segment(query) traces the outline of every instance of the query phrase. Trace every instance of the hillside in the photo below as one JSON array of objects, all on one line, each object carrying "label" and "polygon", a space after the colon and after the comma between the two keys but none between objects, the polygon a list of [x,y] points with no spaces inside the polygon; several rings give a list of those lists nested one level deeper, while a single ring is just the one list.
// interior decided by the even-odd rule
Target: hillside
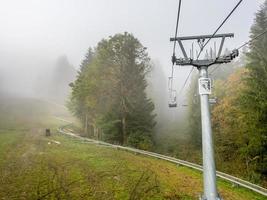
[{"label": "hillside", "polygon": [[[1,99],[0,110],[1,119],[0,130],[0,199],[120,199],[196,199],[202,190],[202,176],[199,172],[179,166],[163,161],[142,156],[123,151],[86,143],[58,134],[56,128],[65,124],[54,117],[70,118],[64,107],[38,100],[9,98],[10,99]],[[242,188],[233,188],[231,184],[219,180],[219,190],[224,199],[239,200],[250,199],[263,200],[263,197]],[[52,137],[45,137],[44,132],[45,128],[51,128],[52,132]]]}]

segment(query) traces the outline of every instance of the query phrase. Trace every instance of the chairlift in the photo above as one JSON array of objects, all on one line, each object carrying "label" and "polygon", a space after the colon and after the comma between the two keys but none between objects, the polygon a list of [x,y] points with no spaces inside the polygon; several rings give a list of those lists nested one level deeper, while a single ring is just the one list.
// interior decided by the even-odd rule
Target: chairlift
[{"label": "chairlift", "polygon": [[169,108],[173,108],[177,107],[177,101],[176,98],[177,100],[176,94],[176,90],[170,90],[169,103]]}]

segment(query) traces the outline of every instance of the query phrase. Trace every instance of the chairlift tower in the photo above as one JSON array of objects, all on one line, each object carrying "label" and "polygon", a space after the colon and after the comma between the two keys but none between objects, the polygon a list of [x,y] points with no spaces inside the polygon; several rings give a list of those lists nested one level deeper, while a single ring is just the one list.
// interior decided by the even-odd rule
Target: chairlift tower
[{"label": "chairlift tower", "polygon": [[[216,169],[215,164],[213,142],[212,133],[210,112],[209,101],[209,96],[211,93],[211,80],[208,76],[208,68],[213,65],[218,64],[228,63],[232,61],[239,53],[237,49],[234,50],[228,55],[221,56],[222,51],[224,43],[226,38],[231,38],[235,36],[232,32],[227,34],[207,35],[194,36],[182,37],[171,38],[170,41],[177,41],[184,57],[177,59],[174,54],[171,61],[177,65],[184,66],[192,66],[196,67],[199,71],[199,82],[198,80],[201,109],[202,139],[203,168],[204,193],[200,200],[219,200],[221,199],[217,191],[216,180]],[[203,60],[198,59],[200,54],[205,46],[204,44],[206,39],[210,40],[214,38],[221,38],[221,41],[219,49],[218,54],[213,57],[202,59]],[[192,59],[188,57],[183,45],[182,41],[189,41],[192,40],[197,40],[200,47],[200,52],[196,60],[191,52]]]}]

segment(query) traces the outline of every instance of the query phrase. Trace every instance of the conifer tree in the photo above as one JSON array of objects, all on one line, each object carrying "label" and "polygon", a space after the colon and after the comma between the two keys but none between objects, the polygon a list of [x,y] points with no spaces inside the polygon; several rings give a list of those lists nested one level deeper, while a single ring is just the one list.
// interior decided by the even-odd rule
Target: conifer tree
[{"label": "conifer tree", "polygon": [[95,136],[112,142],[116,142],[127,145],[126,144],[145,149],[151,148],[152,144],[152,134],[155,123],[153,114],[154,106],[152,102],[147,96],[145,91],[147,86],[146,77],[150,69],[150,60],[145,49],[137,39],[132,35],[128,33],[118,34],[108,39],[104,39],[100,41],[94,51],[90,49],[81,65],[81,69],[76,81],[72,86],[72,96],[69,105],[74,114],[84,121],[84,116],[87,116],[88,123],[93,127]]},{"label": "conifer tree", "polygon": [[[267,174],[267,36],[265,33],[259,40],[255,40],[250,46],[250,50],[247,54],[248,59],[248,63],[246,66],[248,73],[245,80],[247,86],[245,91],[240,100],[243,112],[247,115],[247,138],[245,151],[251,163],[251,168],[256,170],[256,172],[265,175],[265,179]],[[251,29],[251,39],[263,32],[267,29],[267,1],[265,1],[261,8],[256,15],[255,22]]]}]

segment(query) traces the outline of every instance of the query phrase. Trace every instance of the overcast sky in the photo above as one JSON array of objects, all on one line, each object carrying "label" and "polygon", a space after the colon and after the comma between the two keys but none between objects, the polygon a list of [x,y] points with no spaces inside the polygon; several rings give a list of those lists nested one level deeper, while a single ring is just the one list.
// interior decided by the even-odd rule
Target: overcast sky
[{"label": "overcast sky", "polygon": [[[169,41],[169,38],[174,35],[177,11],[178,0],[0,0],[0,23],[1,27],[0,32],[0,68],[6,67],[10,68],[14,67],[33,68],[44,67],[46,63],[52,62],[59,56],[63,54],[67,55],[71,63],[77,68],[89,46],[95,46],[101,39],[117,33],[126,31],[134,34],[148,49],[149,54],[152,58],[159,61],[167,73],[170,66],[170,59],[172,52],[172,45]],[[181,15],[181,21],[179,31],[179,35],[211,34],[222,21],[239,0],[183,0]],[[235,39],[229,39],[226,44],[230,50],[248,40],[249,31],[254,19],[254,14],[258,9],[263,0],[244,0],[244,1],[220,32],[231,32],[235,33]],[[181,70],[182,73],[177,73],[178,78],[184,76],[183,72],[187,70]],[[3,63],[1,60],[8,60]]]}]

